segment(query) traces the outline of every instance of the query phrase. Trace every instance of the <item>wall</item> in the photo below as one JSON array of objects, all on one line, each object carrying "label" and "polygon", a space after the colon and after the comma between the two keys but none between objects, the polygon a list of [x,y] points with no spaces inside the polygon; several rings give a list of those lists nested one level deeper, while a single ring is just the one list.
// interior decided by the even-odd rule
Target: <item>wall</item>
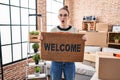
[{"label": "wall", "polygon": [[[68,5],[70,10],[70,24],[78,28],[79,29],[81,29],[82,24],[82,20],[83,16],[89,16],[93,15],[94,17],[94,14],[97,18],[97,22],[108,23],[110,25],[120,25],[120,4],[119,6],[120,0],[74,0],[76,1],[72,0],[65,0],[65,5]],[[43,15],[43,19],[42,21],[43,31],[46,31],[46,0],[36,0],[38,1],[37,4],[38,2],[37,7],[37,12],[38,14],[42,14]],[[40,31],[40,20],[38,16],[38,28]]]},{"label": "wall", "polygon": [[[120,26],[120,7],[119,3],[120,5],[120,0],[65,0],[65,5],[66,3],[69,7],[71,15],[70,21],[70,25],[71,24],[79,29],[81,29],[82,24],[82,20],[83,16],[95,15],[97,17],[98,21],[98,22],[102,22],[107,23],[111,25],[114,25],[119,24]],[[5,80],[21,80],[25,79],[25,68],[26,64],[25,61],[22,61],[15,63],[11,65],[5,66],[4,69],[4,74]],[[38,1],[37,8],[38,6],[37,12],[38,14],[42,13],[43,17],[43,24],[42,24],[44,32],[46,29],[46,0],[36,0]],[[40,21],[38,17],[38,29],[40,29],[40,24],[41,26]],[[31,68],[30,71],[31,72],[32,72]]]},{"label": "wall", "polygon": [[[26,61],[24,60],[22,61],[21,61],[8,65],[3,67],[4,75],[4,80],[25,80],[26,72]],[[29,73],[33,73],[34,72],[34,68],[30,67],[32,68],[29,68]],[[31,61],[30,59],[29,61]]]},{"label": "wall", "polygon": [[42,27],[41,29],[41,24],[40,17],[37,18],[38,24],[37,23],[38,27],[38,30],[41,30],[42,28],[42,31],[46,31],[46,0],[37,0],[37,14],[42,14]]},{"label": "wall", "polygon": [[70,23],[79,29],[81,29],[82,24],[82,20],[83,16],[87,16],[94,15],[97,17],[97,22],[109,23],[107,24],[112,25],[118,25],[116,24],[120,25],[120,14],[119,16],[120,12],[120,0],[74,0],[76,1],[72,0],[65,0],[65,4],[68,5],[70,10],[71,14],[72,17],[70,22],[72,22]]},{"label": "wall", "polygon": [[[3,67],[4,75],[4,80],[25,80],[26,72],[26,61],[24,60],[22,61],[21,61],[8,65]],[[37,8],[37,14],[42,14],[43,18],[42,16],[42,23],[44,24],[42,24],[44,32],[46,29],[46,0],[37,0],[37,4],[38,2],[37,6],[38,10]],[[37,23],[38,27],[38,30],[42,29],[41,28],[40,24],[41,26],[40,21],[40,17],[37,18],[38,24]],[[34,72],[34,68],[30,67],[32,68],[29,68],[29,73],[33,73]]]}]

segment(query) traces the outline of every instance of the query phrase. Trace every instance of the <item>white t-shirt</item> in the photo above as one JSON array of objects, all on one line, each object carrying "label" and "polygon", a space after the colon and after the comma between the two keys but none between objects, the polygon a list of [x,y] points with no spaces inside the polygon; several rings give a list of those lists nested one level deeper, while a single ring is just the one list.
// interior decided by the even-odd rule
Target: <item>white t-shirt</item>
[{"label": "white t-shirt", "polygon": [[59,26],[55,27],[50,31],[53,32],[66,32],[77,33],[77,29],[75,27],[69,26],[67,27],[69,28],[62,28]]}]

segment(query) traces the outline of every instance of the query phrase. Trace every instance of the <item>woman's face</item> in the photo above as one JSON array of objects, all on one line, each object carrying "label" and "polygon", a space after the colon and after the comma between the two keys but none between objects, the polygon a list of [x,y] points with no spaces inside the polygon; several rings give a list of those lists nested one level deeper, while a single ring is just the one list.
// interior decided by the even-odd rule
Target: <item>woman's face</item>
[{"label": "woman's face", "polygon": [[67,11],[63,9],[59,11],[59,13],[58,17],[61,23],[61,25],[66,25],[67,23],[67,22],[69,15]]}]

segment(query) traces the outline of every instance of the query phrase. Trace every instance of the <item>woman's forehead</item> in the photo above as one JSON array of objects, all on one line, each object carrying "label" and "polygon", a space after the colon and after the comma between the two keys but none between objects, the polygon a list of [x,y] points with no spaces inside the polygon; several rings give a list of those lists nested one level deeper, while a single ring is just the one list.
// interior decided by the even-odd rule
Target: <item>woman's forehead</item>
[{"label": "woman's forehead", "polygon": [[68,14],[68,12],[66,10],[62,9],[59,11],[59,13]]}]

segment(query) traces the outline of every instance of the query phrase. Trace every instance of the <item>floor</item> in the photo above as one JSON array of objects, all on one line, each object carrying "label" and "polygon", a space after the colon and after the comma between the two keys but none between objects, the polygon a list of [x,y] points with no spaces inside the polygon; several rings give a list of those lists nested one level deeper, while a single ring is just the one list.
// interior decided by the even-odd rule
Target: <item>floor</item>
[{"label": "floor", "polygon": [[[48,80],[45,78],[43,79],[28,79],[31,80]],[[50,80],[50,77],[47,79]],[[64,80],[63,78],[62,80]]]},{"label": "floor", "polygon": [[[40,79],[28,79],[31,80],[47,80],[46,78],[42,78]],[[50,77],[48,77],[48,80],[51,80],[50,79]]]},{"label": "floor", "polygon": [[[46,79],[28,79],[31,80],[48,80]],[[50,80],[50,79],[51,78],[47,79]]]}]

